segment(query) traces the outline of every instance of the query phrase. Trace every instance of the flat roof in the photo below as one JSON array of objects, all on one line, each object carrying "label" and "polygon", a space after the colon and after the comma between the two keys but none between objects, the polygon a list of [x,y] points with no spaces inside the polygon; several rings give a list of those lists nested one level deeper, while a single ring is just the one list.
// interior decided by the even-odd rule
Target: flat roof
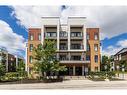
[{"label": "flat roof", "polygon": [[79,16],[70,16],[67,18],[83,18],[83,19],[87,17]]},{"label": "flat roof", "polygon": [[61,17],[53,16],[47,16],[43,17],[40,18],[59,18]]}]

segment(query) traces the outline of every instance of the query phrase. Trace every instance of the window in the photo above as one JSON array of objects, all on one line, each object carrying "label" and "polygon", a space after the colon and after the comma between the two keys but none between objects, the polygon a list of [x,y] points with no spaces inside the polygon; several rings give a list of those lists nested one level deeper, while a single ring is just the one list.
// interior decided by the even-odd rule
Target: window
[{"label": "window", "polygon": [[86,61],[90,61],[90,55],[86,55]]},{"label": "window", "polygon": [[71,60],[81,60],[81,56],[77,55],[78,56],[71,56]]},{"label": "window", "polygon": [[60,50],[67,50],[67,46],[66,43],[60,43]]},{"label": "window", "polygon": [[87,44],[87,51],[90,51],[90,46],[91,45]]},{"label": "window", "polygon": [[51,33],[51,37],[56,37],[56,33],[54,32],[55,33]]},{"label": "window", "polygon": [[33,35],[34,34],[30,34],[30,39],[29,37],[30,40],[34,40]]},{"label": "window", "polygon": [[97,72],[98,71],[98,67],[95,67],[95,71]]},{"label": "window", "polygon": [[98,55],[95,55],[94,59],[96,64],[97,62],[98,64]]},{"label": "window", "polygon": [[50,37],[50,33],[46,33],[46,37]]},{"label": "window", "polygon": [[98,44],[94,44],[94,49],[97,53],[98,49]]},{"label": "window", "polygon": [[80,32],[72,32],[71,35],[71,37],[82,37],[82,33]]},{"label": "window", "polygon": [[97,40],[98,40],[98,34],[96,32],[94,35],[94,39]]},{"label": "window", "polygon": [[39,33],[38,36],[38,40],[41,40],[41,33]]},{"label": "window", "polygon": [[65,31],[61,31],[63,32],[60,32],[60,37],[67,37],[67,33]]},{"label": "window", "polygon": [[56,37],[56,35],[57,37],[56,32],[47,32],[46,35],[46,37]]},{"label": "window", "polygon": [[81,49],[81,44],[71,44],[71,49]]},{"label": "window", "polygon": [[90,38],[90,35],[88,33],[87,35],[87,40],[91,39]]},{"label": "window", "polygon": [[30,46],[29,50],[32,51],[33,48],[33,44],[30,44]]},{"label": "window", "polygon": [[29,63],[32,63],[32,58],[33,60],[32,56],[29,56]]}]

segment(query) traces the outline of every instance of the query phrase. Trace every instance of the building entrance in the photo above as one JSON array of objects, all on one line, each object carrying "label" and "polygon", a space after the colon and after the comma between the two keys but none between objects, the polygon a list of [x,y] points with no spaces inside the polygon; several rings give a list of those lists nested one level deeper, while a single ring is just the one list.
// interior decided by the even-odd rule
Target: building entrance
[{"label": "building entrance", "polygon": [[82,67],[76,67],[75,69],[76,73],[75,71],[76,76],[81,76],[82,74]]}]

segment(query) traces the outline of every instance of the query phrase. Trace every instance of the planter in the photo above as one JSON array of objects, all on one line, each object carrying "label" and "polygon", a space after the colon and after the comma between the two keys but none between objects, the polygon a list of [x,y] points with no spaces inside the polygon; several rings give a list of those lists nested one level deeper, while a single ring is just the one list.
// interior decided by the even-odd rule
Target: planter
[{"label": "planter", "polygon": [[104,80],[109,82],[110,80],[107,78]]}]

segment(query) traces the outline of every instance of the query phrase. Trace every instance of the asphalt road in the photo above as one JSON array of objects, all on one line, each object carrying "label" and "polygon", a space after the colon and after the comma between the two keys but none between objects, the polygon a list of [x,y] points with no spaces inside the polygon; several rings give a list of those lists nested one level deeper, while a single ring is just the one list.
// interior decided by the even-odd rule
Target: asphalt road
[{"label": "asphalt road", "polygon": [[13,90],[24,90],[39,89],[75,89],[79,90],[83,89],[81,90],[86,89],[127,89],[127,81],[102,81],[96,82],[88,80],[68,80],[70,81],[66,81],[57,83],[41,83],[25,84],[8,84],[0,85],[0,89]]}]

